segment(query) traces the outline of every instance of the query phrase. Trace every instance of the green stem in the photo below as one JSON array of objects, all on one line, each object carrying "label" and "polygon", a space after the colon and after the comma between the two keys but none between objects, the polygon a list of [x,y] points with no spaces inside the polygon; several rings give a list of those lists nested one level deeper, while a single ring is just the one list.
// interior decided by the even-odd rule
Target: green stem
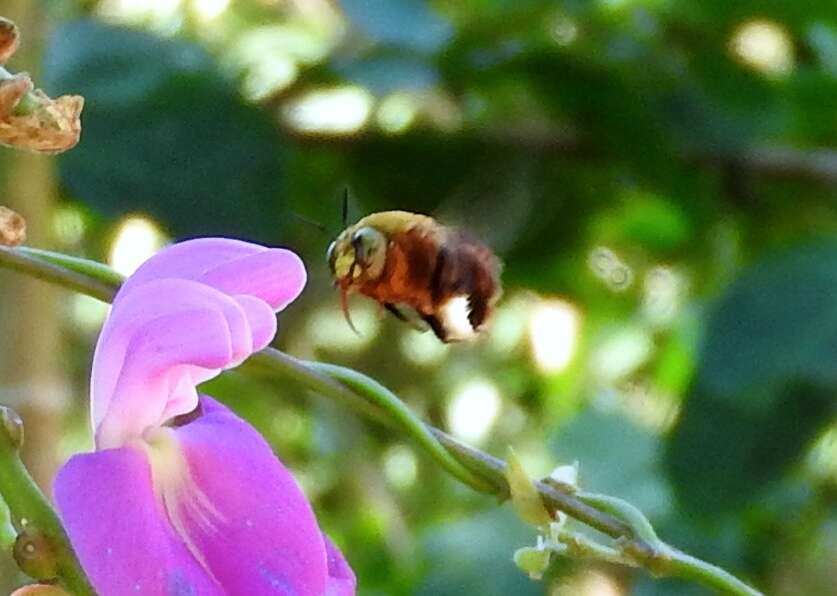
[{"label": "green stem", "polygon": [[416,416],[403,401],[380,383],[356,371],[335,365],[319,363],[307,363],[311,369],[336,379],[383,410],[399,427],[409,435],[446,470],[457,479],[479,492],[490,493],[495,490],[493,483],[487,482],[464,466],[439,443],[423,421]]},{"label": "green stem", "polygon": [[[458,479],[478,491],[506,498],[508,487],[505,477],[505,462],[465,444],[420,420],[391,391],[359,372],[332,365],[304,362],[277,350],[268,348],[250,358],[250,362],[268,368],[279,377],[292,379],[320,394],[341,401],[377,421],[409,433],[441,465]],[[722,569],[679,551],[659,541],[644,516],[624,501],[600,495],[585,495],[581,498],[547,482],[535,482],[536,486],[546,506],[553,511],[558,510],[617,540],[620,547],[638,563],[656,575],[689,579],[731,595],[752,596],[761,594]],[[0,266],[26,273],[106,301],[111,300],[121,281],[117,273],[100,264],[55,253],[20,248],[0,249]],[[620,501],[615,510],[613,501]],[[638,523],[635,513],[642,518]]]},{"label": "green stem", "polygon": [[763,594],[745,583],[730,573],[723,569],[673,548],[669,546],[670,558],[666,575],[692,581],[710,587],[723,593],[734,594],[744,596],[763,596]]},{"label": "green stem", "polygon": [[[106,302],[110,302],[118,285],[109,281],[105,281],[103,276],[92,275],[90,271],[80,271],[74,268],[69,260],[63,263],[57,264],[37,255],[40,251],[36,251],[32,249],[10,248],[0,246],[0,265],[8,269],[14,270],[31,276],[93,297]],[[56,253],[50,253],[50,257],[57,256]],[[74,257],[65,257],[70,260]]]},{"label": "green stem", "polygon": [[22,442],[23,429],[20,420],[10,409],[0,407],[0,417],[3,423],[0,429],[0,494],[7,505],[11,514],[12,522],[18,533],[29,527],[35,528],[49,541],[50,556],[54,556],[58,575],[65,587],[78,596],[95,596],[95,592],[89,583],[83,570],[73,551],[68,538],[58,517],[47,499],[38,487],[19,458],[19,448]]},{"label": "green stem", "polygon": [[124,280],[123,276],[108,266],[104,264],[86,259],[46,250],[23,246],[15,247],[15,252],[41,261],[45,261],[63,269],[80,274],[87,280],[93,279],[101,282],[102,286],[107,288],[106,297],[93,296],[108,302],[112,301],[112,296]]},{"label": "green stem", "polygon": [[578,533],[563,532],[558,536],[559,544],[549,546],[558,553],[577,559],[587,559],[595,561],[603,561],[613,564],[636,567],[637,563],[618,549],[600,544]]},{"label": "green stem", "polygon": [[11,551],[17,536],[14,528],[12,524],[11,515],[7,505],[4,500],[0,497],[0,549]]},{"label": "green stem", "polygon": [[654,548],[662,545],[652,525],[642,512],[633,505],[619,498],[599,494],[582,492],[576,494],[579,499],[601,511],[611,514],[626,522],[630,527],[635,535]]},{"label": "green stem", "polygon": [[302,361],[275,349],[268,348],[252,357],[258,363],[266,364],[275,372],[292,378],[321,394],[343,401],[375,420],[394,428],[403,430],[446,470],[462,482],[481,492],[494,492],[494,487],[461,463],[444,448],[420,419],[416,417],[400,399],[377,382],[355,371],[334,365]]}]

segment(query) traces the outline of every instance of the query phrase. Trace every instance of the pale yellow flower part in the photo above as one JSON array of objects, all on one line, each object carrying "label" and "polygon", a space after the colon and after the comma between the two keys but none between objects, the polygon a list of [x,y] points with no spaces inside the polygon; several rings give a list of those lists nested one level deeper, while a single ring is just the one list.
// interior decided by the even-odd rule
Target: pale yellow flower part
[{"label": "pale yellow flower part", "polygon": [[69,592],[66,591],[62,588],[57,586],[41,584],[32,584],[20,588],[11,594],[11,596],[71,596]]}]

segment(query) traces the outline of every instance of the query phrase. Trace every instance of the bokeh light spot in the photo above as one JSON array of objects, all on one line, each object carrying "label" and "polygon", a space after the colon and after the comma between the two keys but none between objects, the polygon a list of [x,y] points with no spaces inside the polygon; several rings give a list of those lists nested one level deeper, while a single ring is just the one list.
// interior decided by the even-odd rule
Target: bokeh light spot
[{"label": "bokeh light spot", "polygon": [[755,19],[744,23],[737,28],[730,39],[730,48],[733,54],[743,63],[758,71],[768,75],[777,76],[784,75],[790,72],[793,68],[795,60],[793,43],[787,30],[778,23],[762,19]]},{"label": "bokeh light spot", "polygon": [[123,220],[119,227],[110,251],[108,262],[119,273],[126,276],[131,274],[144,262],[164,246],[167,240],[157,225],[149,219],[141,216],[129,216]]},{"label": "bokeh light spot", "polygon": [[83,238],[86,229],[84,218],[80,210],[70,206],[64,206],[57,208],[53,216],[53,228],[55,235],[59,242],[66,246],[78,244]]},{"label": "bokeh light spot", "polygon": [[597,246],[591,250],[588,256],[588,264],[593,273],[607,285],[613,291],[620,292],[628,289],[633,285],[634,277],[633,270],[612,249],[602,246]]},{"label": "bokeh light spot", "polygon": [[653,351],[653,342],[648,333],[637,327],[625,327],[608,336],[598,347],[593,354],[590,365],[595,375],[604,382],[617,380],[627,376],[647,360]]},{"label": "bokeh light spot", "polygon": [[458,390],[451,399],[446,412],[448,425],[454,435],[464,440],[478,444],[482,442],[487,436],[499,415],[501,403],[500,395],[496,386],[489,381],[482,379],[473,379]]},{"label": "bokeh light spot", "polygon": [[450,350],[450,346],[440,341],[433,333],[426,332],[424,333],[405,333],[401,339],[401,350],[405,357],[410,361],[418,365],[425,366],[429,366],[440,363]]},{"label": "bokeh light spot", "polygon": [[414,484],[417,478],[418,470],[418,464],[416,456],[414,452],[411,448],[404,445],[394,445],[386,450],[383,456],[383,466],[384,474],[388,482],[398,488],[407,488]]},{"label": "bokeh light spot", "polygon": [[576,348],[580,324],[580,315],[576,308],[570,303],[560,300],[543,300],[533,308],[529,321],[529,335],[532,348],[533,357],[539,369],[545,373],[556,373],[565,369],[571,360]]},{"label": "bokeh light spot", "polygon": [[380,319],[375,310],[363,302],[356,305],[350,305],[350,312],[352,320],[359,332],[355,333],[349,326],[342,313],[338,308],[332,307],[319,310],[312,315],[308,321],[306,334],[316,347],[327,348],[339,350],[355,350],[367,346],[379,332],[380,324]]},{"label": "bokeh light spot", "polygon": [[415,120],[418,112],[418,105],[416,99],[412,96],[405,93],[393,93],[383,99],[378,107],[376,115],[376,121],[381,130],[389,134],[399,134],[405,132]]},{"label": "bokeh light spot", "polygon": [[230,4],[231,0],[191,0],[191,7],[200,20],[205,22],[213,20],[220,16],[226,11]]},{"label": "bokeh light spot", "polygon": [[329,89],[322,89],[309,92],[291,102],[284,111],[284,118],[290,126],[300,132],[325,134],[346,135],[356,133],[366,125],[372,111],[374,99],[370,93],[362,88],[354,86],[343,86]]},{"label": "bokeh light spot", "polygon": [[98,300],[82,294],[74,294],[71,300],[71,316],[74,323],[83,331],[89,333],[96,333],[101,327],[105,319],[109,308],[107,304]]}]

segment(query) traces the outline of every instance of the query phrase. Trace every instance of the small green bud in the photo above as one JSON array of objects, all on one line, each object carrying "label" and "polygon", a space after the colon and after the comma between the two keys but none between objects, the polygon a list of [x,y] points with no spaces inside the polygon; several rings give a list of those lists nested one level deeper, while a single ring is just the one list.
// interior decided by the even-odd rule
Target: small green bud
[{"label": "small green bud", "polygon": [[532,580],[540,580],[550,564],[551,551],[536,547],[523,547],[514,552],[513,560],[516,566],[527,574]]},{"label": "small green bud", "polygon": [[8,407],[4,406],[0,406],[0,434],[1,432],[0,441],[4,441],[14,449],[18,449],[22,446],[24,438],[24,432],[23,423],[20,417],[15,411]]},{"label": "small green bud", "polygon": [[48,536],[29,523],[18,536],[13,549],[14,557],[20,569],[29,576],[39,581],[52,581],[58,576],[58,561]]},{"label": "small green bud", "polygon": [[546,526],[552,522],[552,518],[543,503],[540,494],[534,484],[533,480],[529,477],[517,455],[510,448],[505,475],[510,488],[511,499],[515,509],[522,520],[531,525],[538,527]]}]

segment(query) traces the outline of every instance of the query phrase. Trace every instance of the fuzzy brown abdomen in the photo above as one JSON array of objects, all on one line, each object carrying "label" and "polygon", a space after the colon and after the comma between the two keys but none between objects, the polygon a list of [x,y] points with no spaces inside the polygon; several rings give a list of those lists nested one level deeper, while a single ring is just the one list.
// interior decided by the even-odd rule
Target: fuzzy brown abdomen
[{"label": "fuzzy brown abdomen", "polygon": [[[474,330],[479,329],[489,316],[500,293],[499,275],[500,265],[493,253],[482,244],[462,234],[453,232],[441,238],[418,227],[404,233],[394,234],[390,239],[384,272],[377,280],[364,282],[359,288],[360,292],[384,304],[407,304],[426,317],[439,317],[443,306],[452,298],[459,296],[467,296],[469,308],[469,322]],[[427,320],[439,335],[439,328],[444,326],[444,321]]]},{"label": "fuzzy brown abdomen", "polygon": [[434,302],[440,306],[455,296],[467,296],[469,311],[468,319],[473,329],[478,330],[490,316],[494,304],[501,294],[500,281],[500,263],[490,250],[484,245],[464,235],[459,235],[446,244],[440,252],[435,276],[431,283],[434,294]]}]

